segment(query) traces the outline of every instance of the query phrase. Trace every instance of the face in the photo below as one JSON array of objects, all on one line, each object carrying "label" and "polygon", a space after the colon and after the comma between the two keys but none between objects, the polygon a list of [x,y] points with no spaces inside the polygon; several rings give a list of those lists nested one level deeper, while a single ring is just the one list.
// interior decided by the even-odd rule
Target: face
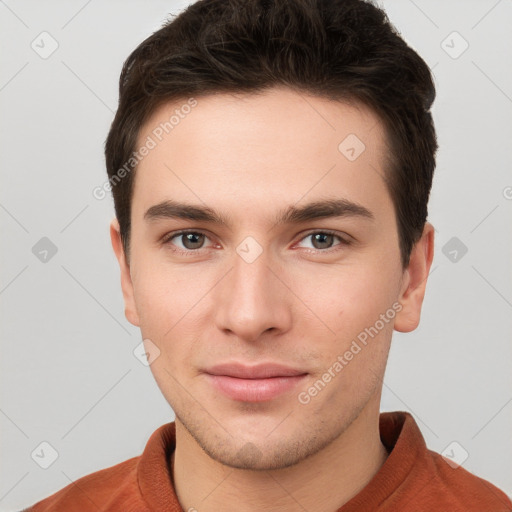
[{"label": "face", "polygon": [[394,207],[384,181],[386,148],[384,130],[376,115],[362,105],[350,105],[277,88],[258,95],[214,95],[197,98],[197,103],[159,141],[155,133],[185,102],[162,106],[140,131],[139,147],[151,137],[156,143],[137,167],[132,201],[130,265],[126,264],[115,220],[111,228],[113,244],[120,263],[127,319],[142,330],[156,382],[177,416],[176,420],[210,457],[228,466],[257,469],[274,469],[293,465],[335,441],[367,407],[377,407],[393,328],[407,332],[417,326],[431,250],[424,236],[413,252],[409,268],[402,269]]}]

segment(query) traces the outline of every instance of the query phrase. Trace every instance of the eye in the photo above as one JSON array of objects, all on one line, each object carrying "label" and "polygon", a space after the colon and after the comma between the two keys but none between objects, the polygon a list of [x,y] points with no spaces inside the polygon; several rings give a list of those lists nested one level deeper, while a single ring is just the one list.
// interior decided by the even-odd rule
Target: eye
[{"label": "eye", "polygon": [[[302,241],[309,239],[311,240],[310,244],[307,248],[324,251],[330,249],[339,245],[348,245],[350,242],[336,233],[329,231],[317,231],[308,234],[300,240]],[[336,239],[340,242],[337,243],[333,243],[337,240]]]},{"label": "eye", "polygon": [[178,251],[187,252],[191,252],[196,251],[199,249],[203,249],[205,242],[208,238],[204,233],[193,231],[180,231],[182,232],[172,233],[166,237],[163,241],[164,244],[171,244],[177,247]]},{"label": "eye", "polygon": [[[210,242],[207,246],[206,244],[209,240],[208,236],[204,233],[197,231],[179,231],[167,235],[162,241],[164,245],[170,245],[174,251],[184,253],[193,253],[214,245]],[[334,232],[323,230],[309,233],[299,241],[299,245],[304,243],[309,239],[310,243],[303,247],[323,252],[327,252],[331,249],[336,250],[336,246],[345,246],[350,244],[349,240]]]}]

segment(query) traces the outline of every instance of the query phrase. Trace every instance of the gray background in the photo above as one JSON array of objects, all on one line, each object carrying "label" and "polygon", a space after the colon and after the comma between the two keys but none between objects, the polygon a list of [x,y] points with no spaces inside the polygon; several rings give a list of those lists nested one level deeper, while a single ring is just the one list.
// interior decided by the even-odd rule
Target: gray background
[{"label": "gray background", "polygon": [[[113,215],[112,199],[95,200],[91,191],[105,182],[103,144],[117,103],[117,82],[122,63],[135,46],[187,3],[171,1],[0,1],[1,64],[0,69],[0,125],[1,165],[0,218],[2,238],[0,286],[1,325],[1,428],[0,511],[21,509],[91,472],[140,454],[151,432],[174,417],[149,372],[132,353],[141,340],[139,332],[124,319],[118,268],[110,246],[107,226]],[[382,410],[408,410],[414,415],[431,449],[441,452],[454,441],[457,455],[469,453],[462,466],[512,494],[512,412],[511,339],[512,175],[511,171],[512,109],[512,2],[508,0],[453,1],[391,0],[383,3],[393,23],[433,69],[439,93],[434,110],[440,148],[428,219],[437,227],[436,252],[420,327],[413,334],[395,334],[383,391]],[[54,447],[59,457],[46,470],[41,467],[52,455],[44,441]],[[52,38],[59,43],[56,52],[44,59],[31,46],[32,42],[39,52],[51,50]],[[51,253],[46,236],[58,250]]]}]

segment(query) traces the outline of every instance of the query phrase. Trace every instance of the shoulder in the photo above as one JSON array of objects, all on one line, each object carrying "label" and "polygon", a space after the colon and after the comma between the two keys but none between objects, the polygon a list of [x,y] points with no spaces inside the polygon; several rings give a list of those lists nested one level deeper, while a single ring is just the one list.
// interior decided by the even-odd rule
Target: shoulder
[{"label": "shoulder", "polygon": [[488,481],[475,475],[462,467],[457,465],[435,452],[427,450],[432,469],[431,476],[431,482],[427,483],[421,493],[420,493],[427,506],[430,502],[433,507],[445,506],[447,510],[470,512],[512,512],[512,501],[505,493]]},{"label": "shoulder", "polygon": [[126,506],[122,509],[128,512],[136,509],[129,509],[130,502],[138,506],[137,510],[141,511],[140,504],[136,503],[138,486],[137,481],[137,466],[140,456],[132,458],[108,468],[103,469],[85,476],[71,483],[59,491],[29,508],[29,512],[55,512],[64,511],[68,512],[93,510],[98,511],[107,510],[115,504]]},{"label": "shoulder", "polygon": [[475,475],[453,461],[429,449],[415,420],[409,412],[397,411],[380,414],[380,428],[381,438],[389,453],[388,459],[374,480],[374,484],[364,496],[365,500],[373,500],[377,504],[376,509],[395,512],[399,510],[408,510],[416,512],[430,512],[434,510],[457,512],[512,512],[512,502],[504,492],[486,480]]},{"label": "shoulder", "polygon": [[59,491],[29,508],[30,512],[84,512],[88,511],[103,512],[118,510],[125,512],[147,512],[151,509],[161,510],[158,495],[167,503],[177,501],[171,481],[173,477],[170,473],[168,462],[170,453],[175,449],[175,423],[171,422],[161,426],[151,434],[142,454],[115,465],[87,475],[71,483]]}]

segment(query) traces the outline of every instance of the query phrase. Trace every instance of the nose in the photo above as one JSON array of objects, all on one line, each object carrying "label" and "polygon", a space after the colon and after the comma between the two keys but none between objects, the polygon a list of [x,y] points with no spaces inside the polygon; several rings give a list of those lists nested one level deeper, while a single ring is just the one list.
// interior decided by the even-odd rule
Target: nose
[{"label": "nose", "polygon": [[290,329],[292,321],[292,295],[283,283],[280,268],[263,252],[255,261],[248,262],[235,253],[233,257],[233,266],[231,270],[216,288],[215,305],[215,316],[217,327],[225,333],[234,335],[241,340],[248,342],[254,342],[261,338],[264,333],[283,333]]}]

